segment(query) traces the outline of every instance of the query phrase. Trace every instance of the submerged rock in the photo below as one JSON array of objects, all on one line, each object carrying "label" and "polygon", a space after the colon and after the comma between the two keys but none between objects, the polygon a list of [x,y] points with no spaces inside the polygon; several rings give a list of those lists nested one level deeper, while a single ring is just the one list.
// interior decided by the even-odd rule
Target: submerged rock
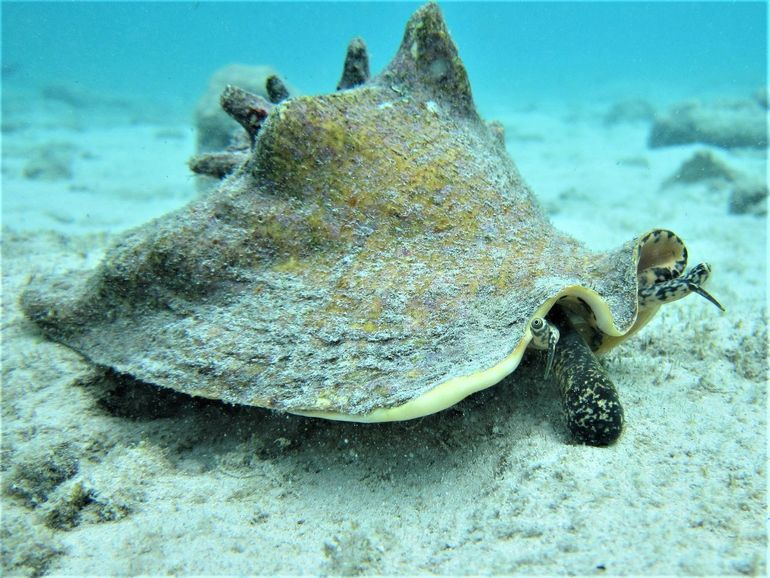
[{"label": "submerged rock", "polygon": [[618,102],[614,104],[609,108],[604,117],[605,124],[610,126],[623,123],[652,122],[655,117],[655,109],[648,101],[641,99],[631,99]]},{"label": "submerged rock", "polygon": [[731,214],[750,214],[760,216],[767,215],[767,204],[768,188],[766,183],[758,180],[744,179],[738,182],[732,190],[730,196],[728,208]]},{"label": "submerged rock", "polygon": [[664,187],[678,183],[688,183],[705,182],[719,185],[726,184],[735,180],[737,175],[735,171],[729,167],[726,163],[718,158],[711,151],[703,150],[697,152],[683,163],[664,183]]},{"label": "submerged rock", "polygon": [[680,184],[703,183],[713,190],[729,191],[728,212],[732,214],[745,214],[762,215],[766,214],[767,184],[763,182],[729,166],[712,152],[707,150],[697,152],[683,163],[663,184],[664,187]]},{"label": "submerged rock", "polygon": [[22,175],[26,178],[32,180],[66,180],[73,177],[73,166],[77,152],[76,148],[68,143],[53,143],[49,142],[34,151],[23,168]]},{"label": "submerged rock", "polygon": [[683,103],[673,108],[667,115],[659,117],[652,127],[649,139],[649,146],[653,148],[695,143],[709,144],[725,148],[736,148],[740,147],[763,148],[768,145],[766,111],[756,100],[745,100],[710,104],[695,102]]}]

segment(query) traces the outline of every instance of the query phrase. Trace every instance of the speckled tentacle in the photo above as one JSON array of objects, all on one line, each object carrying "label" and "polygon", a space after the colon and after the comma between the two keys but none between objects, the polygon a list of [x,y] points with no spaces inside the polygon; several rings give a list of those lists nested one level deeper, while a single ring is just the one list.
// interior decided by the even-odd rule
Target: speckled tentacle
[{"label": "speckled tentacle", "polygon": [[696,293],[704,297],[724,312],[725,308],[711,295],[703,287],[711,272],[711,266],[705,262],[694,267],[685,275],[681,277],[653,283],[652,285],[640,286],[639,291],[639,304],[641,309],[654,305],[658,305],[675,301],[684,297],[691,293]]},{"label": "speckled tentacle", "polygon": [[588,345],[565,317],[559,321],[560,338],[554,356],[554,374],[559,385],[568,428],[576,441],[590,445],[604,446],[614,443],[620,436],[624,422],[624,412],[615,386],[594,355]]},{"label": "speckled tentacle", "polygon": [[533,337],[530,345],[536,349],[547,351],[547,355],[546,368],[544,376],[547,379],[550,374],[553,364],[556,346],[559,340],[560,335],[556,326],[541,317],[536,317],[530,323],[530,329]]}]

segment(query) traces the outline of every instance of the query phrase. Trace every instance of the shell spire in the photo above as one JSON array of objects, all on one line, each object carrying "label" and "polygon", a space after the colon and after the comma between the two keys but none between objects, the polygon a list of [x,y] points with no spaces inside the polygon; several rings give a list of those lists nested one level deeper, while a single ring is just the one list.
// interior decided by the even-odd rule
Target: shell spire
[{"label": "shell spire", "polygon": [[466,69],[458,55],[457,49],[449,33],[441,11],[436,3],[431,2],[420,8],[408,21],[400,48],[391,62],[377,79],[383,85],[415,94],[450,107],[455,113],[465,116],[470,115],[477,116]]}]

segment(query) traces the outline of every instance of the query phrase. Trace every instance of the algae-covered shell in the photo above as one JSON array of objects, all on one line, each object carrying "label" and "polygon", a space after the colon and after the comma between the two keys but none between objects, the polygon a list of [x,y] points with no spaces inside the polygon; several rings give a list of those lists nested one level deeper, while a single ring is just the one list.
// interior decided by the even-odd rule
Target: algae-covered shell
[{"label": "algae-covered shell", "polygon": [[681,271],[687,253],[676,235],[660,232],[634,238],[614,252],[596,253],[552,227],[505,150],[498,128],[482,122],[475,110],[467,75],[438,8],[428,3],[409,20],[399,52],[381,74],[357,86],[326,95],[290,98],[274,105],[255,134],[247,159],[214,191],[175,212],[123,235],[94,272],[55,278],[35,278],[21,300],[26,312],[54,339],[78,351],[93,362],[150,383],[209,398],[339,419],[382,421],[411,418],[435,412],[501,380],[517,367],[532,337],[529,327],[532,318],[545,316],[557,301],[582,321],[577,327],[596,350],[608,349],[640,328],[658,308],[651,305],[639,316],[638,277],[642,270]]}]

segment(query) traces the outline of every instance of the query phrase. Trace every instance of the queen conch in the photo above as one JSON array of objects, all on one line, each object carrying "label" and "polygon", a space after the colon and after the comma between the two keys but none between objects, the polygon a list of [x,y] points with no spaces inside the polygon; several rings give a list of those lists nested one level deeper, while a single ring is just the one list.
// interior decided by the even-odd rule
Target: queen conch
[{"label": "queen conch", "polygon": [[216,189],[181,209],[122,235],[95,271],[34,277],[22,297],[23,309],[49,337],[77,351],[93,363],[140,380],[196,396],[326,418],[366,422],[404,420],[436,412],[502,380],[516,369],[526,351],[544,350],[563,397],[569,430],[578,441],[600,445],[614,442],[623,427],[623,414],[614,386],[594,358],[640,330],[663,304],[695,291],[716,302],[702,287],[711,271],[705,263],[686,272],[687,251],[682,241],[671,231],[655,230],[635,237],[616,250],[598,254],[553,227],[506,152],[500,125],[485,123],[476,112],[466,71],[437,6],[430,2],[410,17],[398,54],[378,76],[369,78],[365,45],[359,40],[352,42],[339,90],[331,94],[293,97],[278,89],[273,103],[230,86],[222,97],[223,106],[245,129],[249,140],[239,149],[195,159],[192,167],[223,178]]}]

